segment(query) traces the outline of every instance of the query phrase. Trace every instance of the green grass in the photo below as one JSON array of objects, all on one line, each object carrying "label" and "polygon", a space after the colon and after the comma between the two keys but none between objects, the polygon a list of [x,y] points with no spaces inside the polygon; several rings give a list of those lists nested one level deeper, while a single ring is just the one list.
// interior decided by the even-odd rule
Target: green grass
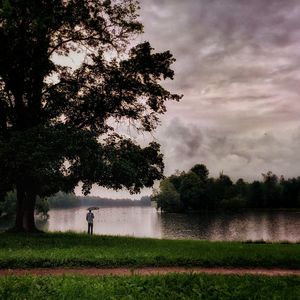
[{"label": "green grass", "polygon": [[0,278],[0,299],[32,299],[100,299],[207,299],[300,299],[300,278],[296,277],[276,277],[254,276],[227,276],[186,274],[184,275],[174,274],[165,276],[149,276],[143,277],[139,276],[125,277],[79,277],[81,276],[43,277],[28,276],[20,277],[10,276]]},{"label": "green grass", "polygon": [[202,266],[209,267],[213,266],[232,267],[276,267],[300,269],[300,244],[266,244],[231,242],[216,242],[181,240],[166,240],[103,236],[90,236],[82,234],[66,233],[51,233],[31,235],[22,234],[2,233],[0,237],[0,268],[59,267],[78,267],[82,266],[107,267],[127,266],[131,267],[140,266]]}]

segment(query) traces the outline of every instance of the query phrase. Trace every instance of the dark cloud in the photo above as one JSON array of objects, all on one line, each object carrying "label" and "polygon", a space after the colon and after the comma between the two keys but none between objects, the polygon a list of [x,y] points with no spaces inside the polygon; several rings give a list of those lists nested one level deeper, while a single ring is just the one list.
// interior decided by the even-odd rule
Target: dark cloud
[{"label": "dark cloud", "polygon": [[164,147],[164,152],[173,155],[175,160],[177,157],[184,160],[188,158],[197,156],[203,140],[201,131],[198,127],[193,124],[183,125],[179,119],[173,119],[169,125],[169,126],[164,129],[162,134],[164,137],[163,145]]}]

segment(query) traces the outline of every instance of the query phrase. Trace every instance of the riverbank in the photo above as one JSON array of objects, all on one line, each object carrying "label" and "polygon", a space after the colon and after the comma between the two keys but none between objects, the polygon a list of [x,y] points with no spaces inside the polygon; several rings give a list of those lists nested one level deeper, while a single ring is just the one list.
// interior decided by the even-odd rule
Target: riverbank
[{"label": "riverbank", "polygon": [[15,268],[38,268],[61,267],[144,267],[166,266],[203,267],[231,267],[254,268],[277,268],[300,269],[300,244],[294,244],[231,242],[215,242],[184,240],[166,240],[108,236],[89,236],[85,234],[65,233],[47,233],[31,235],[22,234],[2,233],[0,237],[0,269]]}]

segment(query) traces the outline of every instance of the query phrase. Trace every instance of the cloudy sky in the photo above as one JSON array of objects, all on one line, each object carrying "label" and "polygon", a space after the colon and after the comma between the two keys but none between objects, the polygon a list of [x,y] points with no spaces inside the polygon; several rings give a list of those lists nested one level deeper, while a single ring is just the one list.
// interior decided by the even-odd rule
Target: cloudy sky
[{"label": "cloudy sky", "polygon": [[170,50],[177,60],[174,65],[175,81],[166,83],[167,88],[185,96],[180,103],[168,103],[168,113],[162,118],[162,124],[155,134],[156,139],[161,143],[165,157],[166,175],[173,173],[176,169],[187,170],[197,163],[204,163],[209,168],[211,176],[217,176],[221,170],[235,179],[242,177],[249,180],[261,178],[261,174],[270,170],[279,175],[283,174],[287,177],[300,176],[300,1],[295,0],[159,0],[141,0],[141,18],[145,28],[145,34],[139,38],[140,41],[149,40],[156,51]]}]

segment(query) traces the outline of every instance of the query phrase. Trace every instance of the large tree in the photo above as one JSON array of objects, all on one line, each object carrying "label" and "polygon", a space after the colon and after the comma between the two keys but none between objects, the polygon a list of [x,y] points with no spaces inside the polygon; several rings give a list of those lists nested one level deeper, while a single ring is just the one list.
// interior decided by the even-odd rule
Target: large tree
[{"label": "large tree", "polygon": [[[170,52],[154,53],[148,41],[130,48],[133,38],[143,30],[142,24],[138,21],[138,3],[134,0],[2,0],[0,4],[0,189],[2,196],[9,190],[17,189],[17,202],[15,230],[35,231],[34,214],[36,196],[42,197],[53,194],[59,190],[72,191],[79,181],[83,183],[83,192],[88,193],[93,183],[113,189],[127,188],[132,192],[137,192],[144,186],[149,187],[153,185],[154,180],[162,179],[163,163],[158,143],[152,142],[144,148],[116,132],[116,123],[127,121],[139,132],[150,132],[154,130],[159,120],[159,115],[166,111],[165,100],[179,100],[179,96],[171,93],[160,85],[161,80],[174,78],[170,65],[175,61]],[[59,57],[84,57],[77,67],[58,64]]]}]

